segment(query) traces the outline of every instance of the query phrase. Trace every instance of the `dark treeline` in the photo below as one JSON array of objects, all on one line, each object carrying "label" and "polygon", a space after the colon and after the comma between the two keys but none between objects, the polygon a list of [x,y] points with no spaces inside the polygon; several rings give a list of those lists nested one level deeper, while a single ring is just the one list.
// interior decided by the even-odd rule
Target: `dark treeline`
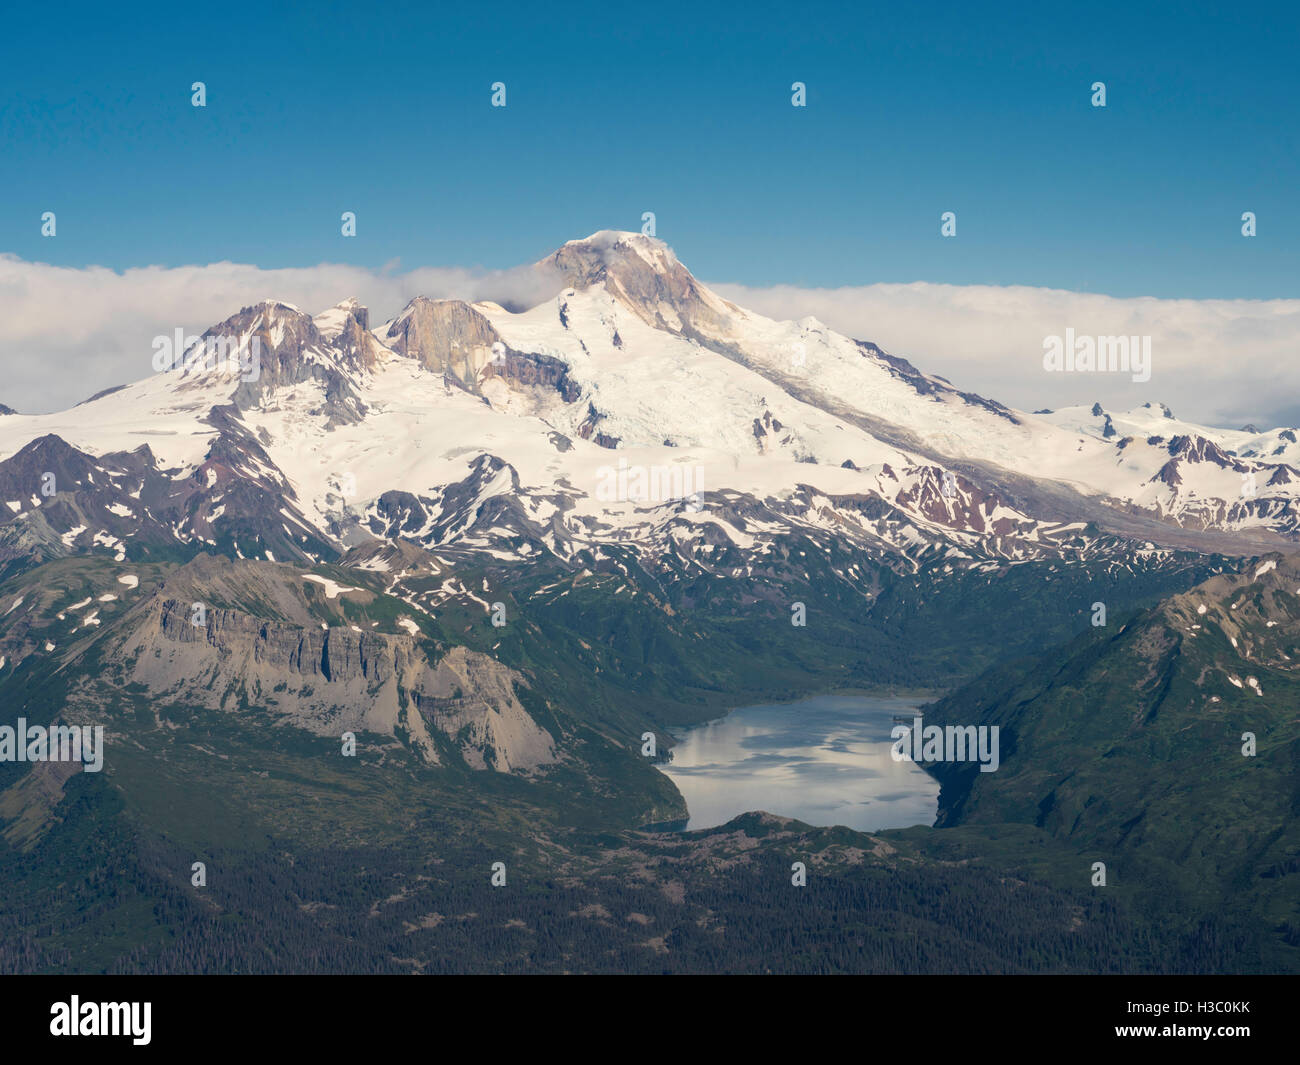
[{"label": "dark treeline", "polygon": [[207,856],[207,887],[190,886],[191,854],[156,839],[135,839],[121,819],[85,795],[38,850],[22,855],[8,851],[0,864],[0,889],[7,898],[0,941],[0,972],[205,973],[348,972],[635,972],[914,973],[1231,971],[1250,966],[1249,943],[1211,922],[1181,937],[1163,932],[1094,894],[1069,894],[972,865],[921,863],[811,866],[806,888],[790,885],[790,855],[779,842],[727,867],[678,846],[669,864],[650,842],[589,855],[560,874],[525,863],[508,867],[505,887],[490,886],[490,861],[472,847],[441,852],[426,839],[400,849],[261,850]]}]

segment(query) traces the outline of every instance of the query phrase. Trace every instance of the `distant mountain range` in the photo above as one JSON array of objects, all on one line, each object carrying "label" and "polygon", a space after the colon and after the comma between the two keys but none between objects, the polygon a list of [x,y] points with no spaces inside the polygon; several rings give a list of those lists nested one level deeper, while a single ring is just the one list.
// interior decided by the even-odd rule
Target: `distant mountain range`
[{"label": "distant mountain range", "polygon": [[[516,560],[545,552],[565,561],[600,560],[614,542],[706,569],[719,542],[758,557],[786,530],[823,530],[907,569],[939,553],[964,566],[1097,550],[1103,532],[1175,547],[1264,547],[1297,537],[1296,431],[1223,431],[1182,422],[1160,406],[1110,413],[1095,405],[1030,415],[963,391],[868,342],[840,336],[814,319],[779,323],[745,311],[702,287],[662,243],[641,235],[605,232],[568,244],[534,268],[555,282],[556,296],[526,310],[417,297],[398,317],[371,330],[366,309],[349,300],[314,317],[274,300],[247,308],[208,330],[172,372],[152,375],[60,413],[0,420],[0,546],[8,558],[102,552],[136,558],[165,547],[206,547],[234,557],[331,562],[374,537]],[[216,340],[243,354],[258,347],[256,379],[237,361],[197,357]],[[56,474],[56,497],[40,492],[45,472]],[[699,499],[689,512],[668,486]],[[631,472],[624,488],[612,479],[624,461]]]}]

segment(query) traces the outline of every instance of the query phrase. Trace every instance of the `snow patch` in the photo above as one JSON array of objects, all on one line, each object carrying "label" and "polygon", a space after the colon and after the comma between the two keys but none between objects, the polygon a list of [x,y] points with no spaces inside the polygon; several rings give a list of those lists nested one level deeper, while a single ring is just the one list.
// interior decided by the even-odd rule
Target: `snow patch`
[{"label": "snow patch", "polygon": [[303,574],[303,580],[317,583],[323,586],[327,599],[332,599],[343,593],[359,591],[364,590],[359,588],[343,586],[330,579],[314,574]]}]

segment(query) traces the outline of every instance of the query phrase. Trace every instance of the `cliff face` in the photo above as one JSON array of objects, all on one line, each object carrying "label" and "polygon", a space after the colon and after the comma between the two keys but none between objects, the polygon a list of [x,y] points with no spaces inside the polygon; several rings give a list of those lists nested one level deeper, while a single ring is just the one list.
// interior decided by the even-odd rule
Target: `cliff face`
[{"label": "cliff face", "polygon": [[[392,350],[405,357],[416,359],[431,372],[440,373],[468,392],[486,396],[498,407],[508,402],[511,393],[521,393],[535,402],[551,401],[555,392],[564,403],[576,402],[582,388],[569,376],[567,363],[548,355],[515,351],[505,343],[488,319],[476,309],[460,300],[433,300],[418,296],[388,328],[385,338]],[[486,385],[491,380],[505,387],[504,393]]]},{"label": "cliff face", "polygon": [[493,357],[493,344],[500,342],[500,337],[486,318],[466,303],[456,300],[433,300],[419,296],[410,303],[402,315],[391,324],[386,338],[392,350],[404,356],[418,359],[427,369],[454,379],[463,387],[473,390],[476,386],[478,373]]},{"label": "cliff face", "polygon": [[534,722],[516,696],[515,687],[521,676],[490,657],[459,646],[450,650],[424,678],[425,684],[413,693],[415,704],[431,725],[457,742],[467,763],[476,768],[491,768],[503,772],[527,770],[557,761],[552,735]]},{"label": "cliff face", "polygon": [[[329,427],[362,421],[366,409],[352,383],[339,365],[340,358],[354,366],[365,365],[367,352],[355,350],[358,337],[353,326],[349,330],[354,347],[337,348],[321,333],[310,316],[288,305],[268,301],[247,308],[204,333],[204,339],[224,338],[242,352],[251,352],[256,340],[256,374],[243,373],[231,398],[236,408],[242,411],[258,407],[279,389],[315,380],[323,389],[324,402],[317,412],[325,417]],[[192,384],[198,388],[203,379],[199,374]]]},{"label": "cliff face", "polygon": [[109,660],[120,663],[123,683],[141,683],[155,700],[177,700],[234,713],[247,706],[266,707],[284,724],[335,737],[347,731],[368,731],[402,738],[429,764],[441,763],[434,732],[446,738],[473,768],[512,772],[533,770],[556,760],[554,738],[531,718],[515,694],[515,685],[525,683],[521,675],[487,655],[457,647],[432,664],[415,636],[360,631],[350,626],[319,627],[257,617],[239,610],[205,607],[197,625],[193,601],[158,594],[135,611],[129,625],[109,642]]}]

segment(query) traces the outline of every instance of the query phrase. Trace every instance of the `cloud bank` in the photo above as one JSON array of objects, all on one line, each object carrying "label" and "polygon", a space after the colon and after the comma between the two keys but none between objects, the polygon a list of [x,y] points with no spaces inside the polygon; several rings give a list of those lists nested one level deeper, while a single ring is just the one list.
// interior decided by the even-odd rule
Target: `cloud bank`
[{"label": "cloud bank", "polygon": [[354,296],[369,308],[372,328],[394,316],[416,295],[473,300],[491,299],[514,310],[550,297],[559,287],[547,275],[529,267],[493,272],[435,268],[374,271],[346,265],[326,264],[303,268],[269,269],[227,262],[198,266],[135,268],[120,273],[103,267],[69,268],[28,262],[5,253],[0,262],[0,366],[6,371],[0,384],[0,402],[23,413],[43,413],[66,408],[107,387],[136,381],[154,373],[152,339],[182,329],[195,336],[248,306],[266,299],[282,300],[314,315]]},{"label": "cloud bank", "polygon": [[[1248,422],[1263,428],[1300,423],[1300,300],[1196,300],[1129,298],[1020,286],[955,286],[920,282],[833,289],[755,288],[731,284],[710,285],[732,302],[776,319],[815,316],[836,331],[876,343],[892,353],[905,356],[920,369],[947,377],[956,385],[1026,411],[1097,402],[1110,410],[1125,410],[1148,401],[1163,401],[1181,418],[1235,429]],[[1135,383],[1129,373],[1050,373],[1043,369],[1044,343],[1047,337],[1064,336],[1069,328],[1078,336],[1151,336],[1151,378],[1146,383]]]},{"label": "cloud bank", "polygon": [[[961,387],[1025,410],[1096,402],[1119,411],[1149,401],[1163,401],[1182,418],[1235,428],[1250,421],[1262,428],[1300,422],[1300,301],[1130,299],[1028,287],[885,284],[840,289],[758,288],[718,282],[709,286],[739,305],[780,320],[815,316],[837,331],[874,342]],[[555,281],[529,267],[493,272],[446,268],[372,270],[337,264],[271,270],[234,263],[129,269],[55,267],[0,254],[0,363],[5,369],[0,402],[30,414],[64,409],[107,387],[140,379],[152,372],[152,338],[182,328],[195,335],[262,298],[277,298],[315,314],[353,295],[370,308],[372,327],[396,315],[412,297],[490,299],[509,307],[527,307],[555,293]],[[1071,330],[1079,335],[1152,337],[1152,378],[1140,384],[1123,374],[1046,372],[1043,367],[1044,339]]]}]

